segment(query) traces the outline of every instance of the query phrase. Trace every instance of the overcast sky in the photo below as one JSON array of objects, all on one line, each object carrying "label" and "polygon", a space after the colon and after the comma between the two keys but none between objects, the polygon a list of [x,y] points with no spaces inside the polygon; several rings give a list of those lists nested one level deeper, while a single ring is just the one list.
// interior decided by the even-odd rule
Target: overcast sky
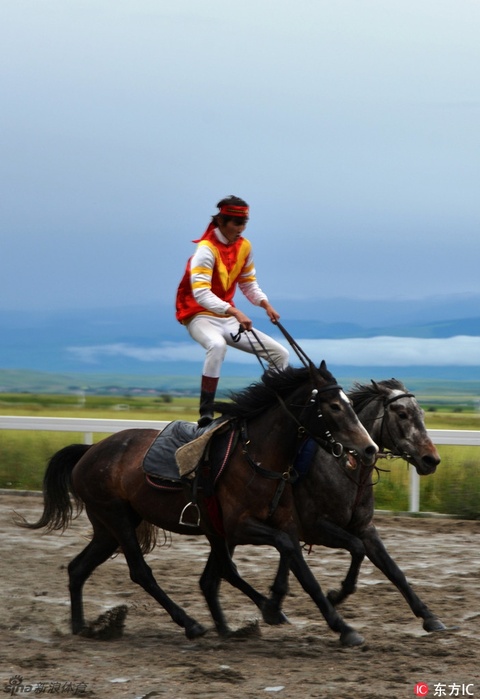
[{"label": "overcast sky", "polygon": [[439,294],[480,291],[480,151],[480,2],[470,0],[0,0],[0,174],[0,309],[48,309],[172,302],[186,261],[221,197],[234,193],[249,201],[252,216],[246,234],[253,242],[259,282],[280,311],[282,297],[419,298]]},{"label": "overcast sky", "polygon": [[[385,337],[361,338],[338,340],[302,340],[302,349],[315,361],[326,357],[337,365],[374,366],[378,367],[399,366],[425,366],[436,367],[460,365],[478,367],[480,352],[480,337],[459,336],[445,339],[432,339]],[[198,344],[187,341],[183,343],[160,342],[158,346],[146,347],[121,343],[98,346],[81,346],[68,348],[68,352],[76,359],[84,363],[86,370],[106,358],[126,357],[142,363],[152,363],[162,361],[203,362],[204,352]],[[249,364],[257,368],[256,359],[247,353],[227,351],[226,361]],[[291,363],[300,364],[292,351],[290,359]]]}]

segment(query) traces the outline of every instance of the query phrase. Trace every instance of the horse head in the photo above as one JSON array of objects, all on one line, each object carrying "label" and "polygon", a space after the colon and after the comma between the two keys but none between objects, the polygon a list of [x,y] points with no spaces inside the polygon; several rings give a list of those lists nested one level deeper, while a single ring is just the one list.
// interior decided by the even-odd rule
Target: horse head
[{"label": "horse head", "polygon": [[[429,436],[424,419],[424,412],[418,403],[413,394],[409,392],[401,382],[392,379],[379,382],[371,381],[371,386],[367,387],[356,384],[354,390],[349,395],[352,399],[362,422],[367,427],[382,451],[387,450],[393,455],[401,457],[414,466],[420,475],[428,475],[435,471],[441,460],[437,450]],[[363,401],[359,402],[360,393],[364,394]],[[370,401],[365,398],[366,393],[370,394]]]},{"label": "horse head", "polygon": [[[347,395],[327,368],[326,362],[323,360],[317,369],[311,362],[309,368],[312,386],[309,402],[301,415],[300,420],[310,435],[322,446],[326,448],[335,456],[340,457],[347,451],[354,451],[363,463],[370,465],[374,463],[378,448],[357,416]],[[308,427],[306,425],[308,411]]]}]

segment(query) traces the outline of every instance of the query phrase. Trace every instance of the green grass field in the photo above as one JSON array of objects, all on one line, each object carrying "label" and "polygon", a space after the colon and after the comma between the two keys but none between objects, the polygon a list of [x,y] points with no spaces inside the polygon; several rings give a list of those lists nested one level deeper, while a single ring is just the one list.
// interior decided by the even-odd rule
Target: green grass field
[{"label": "green grass field", "polygon": [[[136,419],[141,427],[142,420],[196,420],[197,414],[198,398],[165,396],[152,398],[144,396],[123,398],[106,396],[88,396],[84,399],[74,396],[0,394],[0,415],[10,415]],[[447,446],[439,445],[442,462],[435,474],[421,478],[420,504],[422,511],[450,514],[468,518],[480,519],[480,447]],[[83,441],[83,435],[78,433],[2,430],[0,434],[0,488],[27,490],[41,490],[45,466],[51,455],[64,446]],[[409,468],[404,461],[380,462],[381,468],[388,469],[388,473],[381,472],[375,491],[377,508],[405,512],[408,508]],[[480,412],[443,403],[432,410],[426,405],[426,421],[428,429],[469,429],[480,430]],[[94,442],[107,435],[94,434]]]}]

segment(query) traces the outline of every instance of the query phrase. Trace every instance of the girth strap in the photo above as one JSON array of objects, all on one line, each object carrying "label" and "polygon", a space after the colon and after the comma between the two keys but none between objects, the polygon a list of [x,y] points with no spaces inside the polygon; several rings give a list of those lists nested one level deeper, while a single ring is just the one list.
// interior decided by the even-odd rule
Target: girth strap
[{"label": "girth strap", "polygon": [[262,477],[267,479],[279,481],[273,498],[269,507],[268,516],[271,517],[277,508],[285,488],[286,484],[294,484],[297,480],[299,476],[298,472],[294,469],[293,464],[284,472],[279,472],[265,469],[252,459],[248,451],[249,440],[245,421],[243,421],[240,427],[240,432],[242,444],[242,452],[253,471]]}]

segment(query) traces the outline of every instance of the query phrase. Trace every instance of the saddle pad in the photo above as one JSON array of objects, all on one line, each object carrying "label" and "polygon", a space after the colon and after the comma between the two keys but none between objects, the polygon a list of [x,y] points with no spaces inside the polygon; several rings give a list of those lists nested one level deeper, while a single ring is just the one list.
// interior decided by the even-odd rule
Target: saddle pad
[{"label": "saddle pad", "polygon": [[[177,482],[184,476],[194,472],[212,435],[226,423],[221,418],[204,428],[200,428],[194,423],[183,421],[174,421],[168,424],[151,445],[143,460],[143,469],[147,474],[156,478]],[[182,451],[178,464],[176,457],[178,451]]]},{"label": "saddle pad", "polygon": [[308,473],[314,456],[318,448],[318,445],[313,438],[307,437],[301,443],[296,455],[293,465],[298,474],[299,478],[305,477]]}]

